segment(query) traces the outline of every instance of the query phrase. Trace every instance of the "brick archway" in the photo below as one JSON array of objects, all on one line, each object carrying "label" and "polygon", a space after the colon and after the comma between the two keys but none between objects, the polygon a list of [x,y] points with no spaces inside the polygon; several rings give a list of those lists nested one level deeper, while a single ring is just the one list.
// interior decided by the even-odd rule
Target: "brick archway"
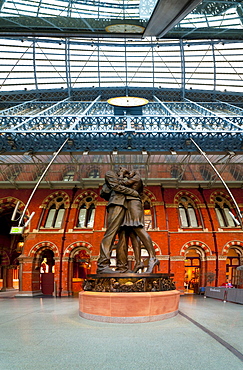
[{"label": "brick archway", "polygon": [[81,201],[88,197],[92,197],[95,203],[96,200],[97,202],[98,197],[98,193],[97,195],[94,191],[90,190],[85,190],[87,191],[84,191],[76,197],[72,205],[72,208],[78,208]]},{"label": "brick archway", "polygon": [[54,257],[58,258],[59,256],[59,252],[57,246],[53,243],[49,241],[46,241],[38,243],[34,246],[33,246],[29,253],[29,257],[34,257],[38,259],[43,251],[43,249],[47,249],[51,250],[54,254]]},{"label": "brick archway", "polygon": [[221,191],[215,191],[211,193],[210,198],[210,203],[214,203],[213,204],[215,203],[215,199],[218,195],[219,196],[225,199],[226,200],[232,205],[232,200],[230,196],[226,193]]},{"label": "brick archway", "polygon": [[197,249],[203,251],[203,252],[205,255],[206,256],[211,256],[212,254],[212,252],[210,248],[204,243],[200,241],[194,240],[196,241],[191,241],[184,244],[180,251],[180,255],[183,256],[185,256],[186,251],[189,249]]},{"label": "brick archway", "polygon": [[46,197],[40,206],[40,208],[42,208],[46,209],[51,201],[58,197],[63,197],[64,203],[64,207],[65,209],[69,208],[70,203],[70,199],[67,193],[63,191],[57,191],[53,193],[52,193]]},{"label": "brick archway", "polygon": [[223,249],[222,250],[222,255],[226,256],[228,254],[229,250],[229,249],[233,248],[238,250],[240,253],[242,257],[243,255],[243,241],[235,240],[233,241],[231,241],[224,245]]},{"label": "brick archway", "polygon": [[177,205],[178,207],[181,198],[184,196],[188,198],[192,201],[194,205],[198,207],[199,204],[201,203],[198,197],[194,194],[188,191],[184,190],[182,191],[180,191],[175,195],[174,200],[175,205]]},{"label": "brick archway", "polygon": [[156,201],[157,201],[156,197],[151,191],[146,188],[143,189],[143,193],[142,200],[143,202],[147,200],[151,202],[151,204]]},{"label": "brick archway", "polygon": [[0,199],[0,210],[6,210],[10,208],[14,208],[16,205],[19,200],[20,202],[18,209],[20,212],[24,210],[25,204],[20,200],[16,198],[12,197],[5,197]]},{"label": "brick archway", "polygon": [[1,266],[9,266],[10,264],[10,260],[9,256],[6,251],[2,250],[0,250],[0,256],[1,262]]},{"label": "brick archway", "polygon": [[[156,256],[158,255],[158,256],[162,254],[161,251],[160,246],[159,248],[158,244],[153,241],[152,242],[155,252]],[[128,248],[129,255],[133,253],[133,249],[132,245],[129,245]],[[146,248],[142,248],[145,249],[146,251]],[[118,240],[117,241],[118,243]]]},{"label": "brick archway", "polygon": [[[14,197],[5,197],[0,199],[0,214],[6,210],[10,209],[14,209],[17,203],[20,202],[18,208],[18,212],[20,213],[24,211],[25,205],[21,200]],[[26,213],[26,215],[29,216],[29,212],[27,208]],[[25,229],[28,230],[30,226],[30,225]]]},{"label": "brick archway", "polygon": [[78,241],[80,242],[75,242],[68,246],[64,252],[64,258],[68,258],[72,257],[72,255],[75,249],[75,253],[79,248],[79,250],[84,249],[91,255],[92,254],[92,250],[93,248],[91,244],[87,242],[83,241]]}]

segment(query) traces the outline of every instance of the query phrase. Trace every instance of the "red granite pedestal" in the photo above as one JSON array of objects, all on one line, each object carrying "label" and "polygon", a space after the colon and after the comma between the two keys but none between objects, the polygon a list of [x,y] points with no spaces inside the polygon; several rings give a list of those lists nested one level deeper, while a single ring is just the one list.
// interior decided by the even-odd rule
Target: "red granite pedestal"
[{"label": "red granite pedestal", "polygon": [[96,321],[116,323],[136,323],[157,321],[170,318],[178,314],[180,292],[176,290],[169,290],[171,291],[147,292],[120,293],[110,292],[97,292],[83,291],[79,293],[79,315],[83,318]]}]

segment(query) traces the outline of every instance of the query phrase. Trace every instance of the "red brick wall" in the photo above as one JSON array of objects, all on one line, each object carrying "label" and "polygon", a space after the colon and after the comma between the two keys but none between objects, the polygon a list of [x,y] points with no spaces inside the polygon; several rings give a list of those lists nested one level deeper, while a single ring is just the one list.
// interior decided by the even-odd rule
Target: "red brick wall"
[{"label": "red brick wall", "polygon": [[[149,231],[153,241],[161,251],[160,272],[174,272],[177,289],[184,290],[184,255],[182,251],[183,246],[199,243],[197,247],[203,249],[202,244],[210,250],[206,254],[206,261],[202,261],[203,271],[210,271],[216,273],[216,284],[220,285],[225,282],[226,262],[221,256],[224,246],[231,241],[240,241],[242,249],[243,241],[243,231],[239,228],[231,228],[220,229],[213,203],[210,203],[210,196],[218,189],[206,189],[203,193],[208,207],[207,211],[202,194],[196,189],[174,189],[165,188],[162,193],[160,186],[151,186],[147,188],[154,196],[151,203],[155,209],[157,229]],[[36,212],[26,232],[24,248],[22,252],[23,262],[22,291],[36,291],[40,289],[38,264],[35,259],[34,253],[30,253],[33,247],[40,243],[37,249],[48,247],[48,243],[53,243],[59,251],[54,253],[55,263],[55,279],[57,286],[57,291],[60,287],[60,270],[59,270],[61,250],[65,251],[71,244],[76,242],[85,243],[90,252],[91,258],[91,273],[96,272],[96,259],[99,253],[99,246],[104,234],[104,224],[106,207],[103,199],[98,196],[95,214],[94,229],[79,229],[75,228],[77,217],[77,208],[71,208],[65,234],[64,233],[65,219],[61,230],[57,230],[41,228],[37,230],[43,209],[41,206],[44,200],[59,189],[38,189],[28,207],[28,213]],[[201,212],[204,227],[181,229],[179,221],[177,204],[175,200],[177,193],[182,191],[189,192],[196,200],[197,212]],[[1,189],[0,198],[11,197],[20,199],[25,205],[32,189]],[[70,294],[70,272],[69,263],[65,260],[62,264],[62,269],[61,273],[62,281],[61,289]],[[232,191],[239,205],[243,211],[243,198],[241,189],[233,189]],[[62,189],[72,199],[72,189]],[[75,197],[87,190],[78,189]],[[90,189],[98,195],[99,189]],[[222,193],[226,194],[225,190],[219,189]],[[209,217],[208,212],[211,216],[211,222]]]}]

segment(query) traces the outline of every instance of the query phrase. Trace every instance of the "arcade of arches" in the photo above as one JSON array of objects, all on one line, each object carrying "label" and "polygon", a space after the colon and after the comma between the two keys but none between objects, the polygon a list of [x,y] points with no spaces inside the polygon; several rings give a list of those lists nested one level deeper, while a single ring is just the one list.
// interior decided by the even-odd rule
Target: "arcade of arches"
[{"label": "arcade of arches", "polygon": [[[10,234],[10,228],[16,224],[32,190],[26,189],[21,192],[17,189],[11,189],[11,197],[8,189],[1,189],[0,208],[0,290],[16,289],[19,295],[30,296],[40,294],[66,296],[77,294],[82,288],[83,281],[89,273],[95,273],[99,251],[99,245],[105,232],[106,222],[106,201],[100,197],[100,189],[76,189],[74,194],[71,189],[54,190],[50,189],[38,189],[28,208],[28,214],[36,213],[23,234]],[[243,232],[240,226],[232,222],[223,222],[223,215],[228,221],[230,212],[235,214],[234,208],[227,194],[216,189],[205,189],[203,197],[197,189],[180,190],[169,188],[162,192],[159,185],[145,187],[143,199],[145,216],[145,225],[153,241],[157,257],[160,262],[157,272],[172,273],[178,290],[188,293],[198,293],[200,288],[208,285],[221,286],[229,282],[239,289],[243,287],[242,274],[236,267],[243,265]],[[241,189],[232,189],[239,206],[243,211],[242,193]],[[133,251],[129,246],[129,267],[133,268],[135,261]],[[14,222],[11,218],[17,201],[21,202]],[[146,270],[147,252],[142,248],[141,254]],[[111,260],[115,268],[115,258]],[[115,253],[116,245],[114,245],[113,257]]]}]

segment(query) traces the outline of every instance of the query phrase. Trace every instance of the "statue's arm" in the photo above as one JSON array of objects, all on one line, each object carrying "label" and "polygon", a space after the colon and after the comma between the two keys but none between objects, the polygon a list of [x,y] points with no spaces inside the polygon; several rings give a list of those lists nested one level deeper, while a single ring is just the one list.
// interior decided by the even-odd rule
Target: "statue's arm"
[{"label": "statue's arm", "polygon": [[141,179],[139,175],[136,175],[131,178],[126,178],[122,179],[122,181],[120,183],[125,186],[131,187],[139,181],[141,180],[139,179]]},{"label": "statue's arm", "polygon": [[123,185],[119,184],[119,181],[117,177],[108,172],[105,176],[105,180],[108,185],[110,188],[112,190],[116,192],[121,193],[127,195],[131,195],[137,197],[139,197],[139,195],[137,191],[133,189],[127,187]]}]

